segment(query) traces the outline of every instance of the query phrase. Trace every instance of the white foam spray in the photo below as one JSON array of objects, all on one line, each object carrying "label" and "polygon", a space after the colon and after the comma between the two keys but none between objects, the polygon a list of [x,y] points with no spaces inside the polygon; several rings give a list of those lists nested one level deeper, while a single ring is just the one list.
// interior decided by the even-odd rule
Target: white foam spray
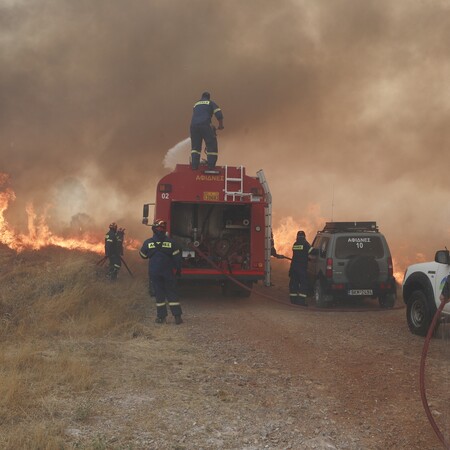
[{"label": "white foam spray", "polygon": [[169,149],[164,158],[163,162],[164,168],[170,169],[174,169],[177,163],[185,163],[185,164],[189,163],[189,154],[191,145],[190,140],[190,136],[178,143],[173,147]]}]

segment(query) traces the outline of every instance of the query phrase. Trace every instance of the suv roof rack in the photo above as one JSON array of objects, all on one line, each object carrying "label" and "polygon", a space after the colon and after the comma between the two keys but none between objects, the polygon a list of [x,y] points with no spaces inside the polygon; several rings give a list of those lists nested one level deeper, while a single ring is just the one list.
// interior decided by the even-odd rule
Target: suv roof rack
[{"label": "suv roof rack", "polygon": [[367,231],[378,232],[378,227],[375,221],[369,221],[367,222],[326,222],[326,223],[322,231],[325,232],[335,232],[356,231]]}]

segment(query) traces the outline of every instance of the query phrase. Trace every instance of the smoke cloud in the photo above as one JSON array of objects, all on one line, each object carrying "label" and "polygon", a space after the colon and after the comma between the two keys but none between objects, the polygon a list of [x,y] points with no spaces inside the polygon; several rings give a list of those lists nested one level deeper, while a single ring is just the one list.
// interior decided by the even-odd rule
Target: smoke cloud
[{"label": "smoke cloud", "polygon": [[10,173],[17,198],[9,218],[23,224],[24,204],[32,201],[38,209],[53,205],[55,222],[69,224],[73,216],[88,214],[100,227],[119,220],[142,239],[147,231],[140,225],[141,205],[154,199],[155,183],[167,170],[166,153],[188,135],[192,105],[206,89],[223,110],[226,128],[219,134],[219,164],[244,165],[250,175],[263,168],[272,191],[275,225],[288,216],[301,224],[312,211],[327,220],[376,220],[390,242],[394,256],[405,263],[421,257],[431,258],[435,250],[449,244],[450,227],[449,174],[450,64],[449,4],[440,1],[338,0],[286,0],[275,4],[270,0],[185,1],[53,0],[2,0],[0,10],[0,171]]}]

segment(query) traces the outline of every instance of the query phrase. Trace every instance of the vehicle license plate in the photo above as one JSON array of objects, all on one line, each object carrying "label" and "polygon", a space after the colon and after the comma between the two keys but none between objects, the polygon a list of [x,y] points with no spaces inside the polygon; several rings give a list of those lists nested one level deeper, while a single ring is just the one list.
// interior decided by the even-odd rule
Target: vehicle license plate
[{"label": "vehicle license plate", "polygon": [[350,290],[348,291],[348,295],[361,296],[366,296],[373,295],[373,290],[371,289],[358,289],[360,290],[353,289],[355,290]]}]

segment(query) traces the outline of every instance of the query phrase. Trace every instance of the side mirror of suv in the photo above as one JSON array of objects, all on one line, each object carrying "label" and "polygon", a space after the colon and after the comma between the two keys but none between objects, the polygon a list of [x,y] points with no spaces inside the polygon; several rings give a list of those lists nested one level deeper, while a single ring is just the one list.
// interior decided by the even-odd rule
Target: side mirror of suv
[{"label": "side mirror of suv", "polygon": [[449,250],[440,250],[436,252],[435,257],[435,262],[442,264],[446,264],[446,265],[450,264],[450,259]]}]

